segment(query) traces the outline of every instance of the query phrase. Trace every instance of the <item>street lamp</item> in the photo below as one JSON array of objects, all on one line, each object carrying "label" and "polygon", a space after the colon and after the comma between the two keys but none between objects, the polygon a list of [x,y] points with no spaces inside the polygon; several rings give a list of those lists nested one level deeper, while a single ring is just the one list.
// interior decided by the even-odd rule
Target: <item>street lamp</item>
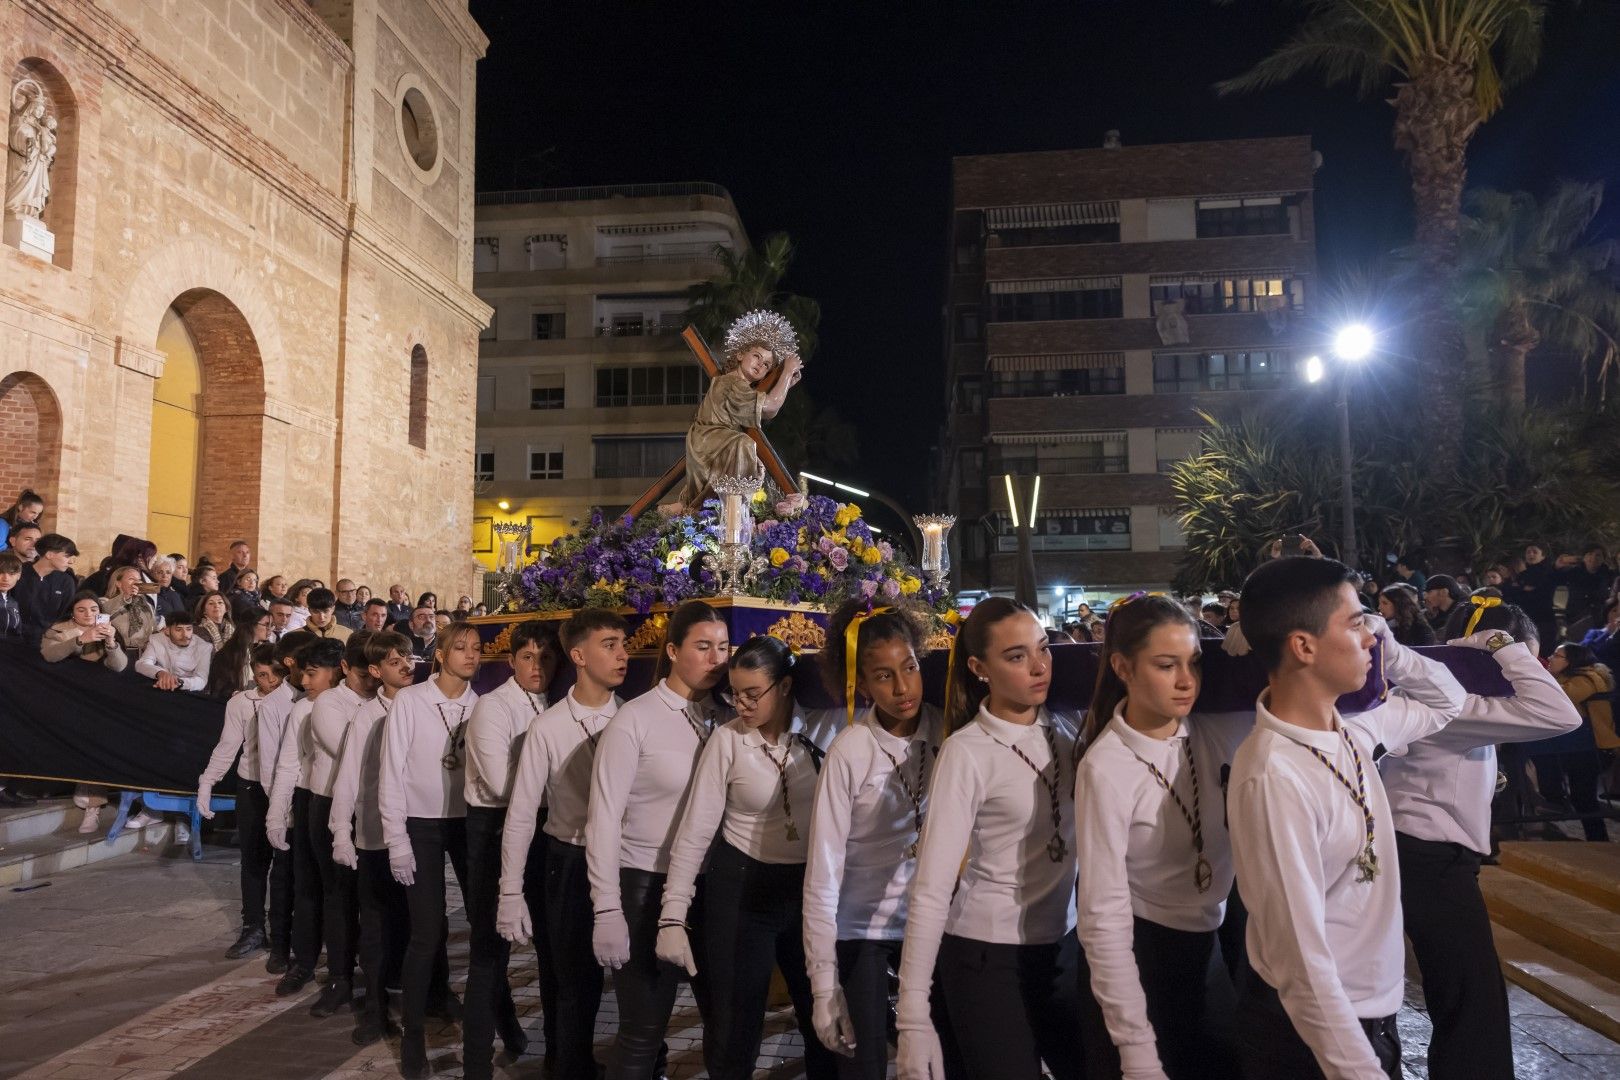
[{"label": "street lamp", "polygon": [[[1041,481],[1039,475],[1017,475],[1003,474],[1011,521],[1017,537],[1017,558],[1014,594],[1018,601],[1034,610],[1037,603],[1033,556],[1032,533],[1038,514]],[[1027,506],[1027,513],[1021,513],[1021,506]],[[1027,496],[1028,502],[1023,504],[1022,498]]]},{"label": "street lamp", "polygon": [[[1354,569],[1357,563],[1348,391],[1351,364],[1362,361],[1371,354],[1376,344],[1376,334],[1364,324],[1354,323],[1340,328],[1334,336],[1333,351],[1343,363],[1337,381],[1335,403],[1339,433],[1342,517],[1341,559],[1346,565]],[[1322,374],[1320,357],[1312,357],[1306,361],[1306,376],[1309,381],[1318,381]],[[1312,360],[1316,366],[1316,375],[1312,374]]]}]

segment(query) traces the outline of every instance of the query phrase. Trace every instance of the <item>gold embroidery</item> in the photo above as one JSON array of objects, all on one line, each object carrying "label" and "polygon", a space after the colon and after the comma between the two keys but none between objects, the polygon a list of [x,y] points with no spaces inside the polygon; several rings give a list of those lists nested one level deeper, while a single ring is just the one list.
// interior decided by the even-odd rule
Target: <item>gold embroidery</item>
[{"label": "gold embroidery", "polygon": [[510,653],[510,642],[512,633],[519,623],[509,623],[492,639],[484,643],[482,651],[484,656],[491,656],[504,655]]},{"label": "gold embroidery", "polygon": [[626,642],[626,652],[653,652],[657,650],[664,638],[669,619],[667,613],[655,613],[646,618]]},{"label": "gold embroidery", "polygon": [[779,639],[796,651],[819,650],[826,646],[826,632],[823,627],[800,612],[794,612],[780,618],[768,627],[765,634]]}]

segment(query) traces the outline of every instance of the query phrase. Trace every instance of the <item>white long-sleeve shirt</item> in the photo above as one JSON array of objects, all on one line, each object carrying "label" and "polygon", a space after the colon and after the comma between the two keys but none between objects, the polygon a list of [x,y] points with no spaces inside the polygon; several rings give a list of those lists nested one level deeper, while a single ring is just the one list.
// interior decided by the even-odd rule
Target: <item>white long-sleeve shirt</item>
[{"label": "white long-sleeve shirt", "polygon": [[[1464,692],[1442,665],[1419,659],[1385,637],[1386,665],[1409,660],[1399,688],[1379,707],[1344,719],[1335,714],[1335,731],[1317,731],[1286,722],[1269,712],[1266,693],[1258,701],[1256,727],[1235,756],[1229,782],[1228,810],[1235,869],[1249,912],[1246,949],[1255,972],[1275,989],[1294,1026],[1330,1080],[1379,1080],[1385,1075],[1358,1020],[1393,1015],[1400,1007],[1405,980],[1399,870],[1391,811],[1374,756],[1378,745],[1395,752],[1439,730],[1463,706]],[[1356,782],[1355,762],[1345,737],[1353,741],[1362,764],[1367,806],[1373,817],[1378,873],[1371,882],[1361,881],[1356,861],[1367,844],[1364,813],[1352,795],[1310,750],[1321,752],[1353,786]]]},{"label": "white long-sleeve shirt", "polygon": [[[728,718],[707,695],[702,703],[690,703],[661,681],[652,689],[621,706],[599,736],[593,767],[586,838],[588,872],[594,910],[603,911],[620,909],[620,867],[659,873],[667,873],[670,849],[702,747],[712,728]],[[705,733],[700,738],[692,722]]]},{"label": "white long-sleeve shirt", "polygon": [[[1074,925],[1076,874],[1073,801],[1073,761],[1077,728],[1071,718],[1042,708],[1033,725],[1012,724],[981,709],[975,719],[945,740],[934,775],[934,792],[920,847],[902,953],[898,1023],[902,1030],[930,1029],[929,995],[940,941],[944,933],[989,943],[1048,944],[1060,941]],[[1045,732],[1050,731],[1055,742],[1062,851],[1055,861],[1048,855],[1053,833],[1050,791],[1035,772],[1053,780],[1053,752]]]},{"label": "white long-sleeve shirt", "polygon": [[240,752],[237,773],[241,780],[257,782],[259,772],[257,756],[256,718],[260,697],[256,688],[235,692],[227,702],[221,734],[206,766],[198,781],[199,787],[216,785],[227,773]]},{"label": "white long-sleeve shirt", "polygon": [[621,704],[616,695],[600,708],[580,704],[571,689],[565,697],[533,720],[524,739],[502,835],[501,892],[510,895],[522,892],[525,868],[541,805],[549,806],[544,833],[568,844],[585,845],[595,744]]},{"label": "white long-sleeve shirt", "polygon": [[267,794],[273,789],[281,747],[291,714],[300,697],[289,682],[283,681],[276,689],[262,699],[255,714],[255,723],[250,738],[258,766],[258,779]]},{"label": "white long-sleeve shirt", "polygon": [[386,849],[378,801],[383,733],[391,700],[380,693],[375,697],[365,701],[355,712],[343,743],[334,781],[329,826],[336,842],[351,840],[356,849],[376,851]]},{"label": "white long-sleeve shirt", "polygon": [[1546,739],[1579,727],[1582,719],[1565,692],[1524,643],[1503,646],[1492,655],[1514,690],[1510,698],[1468,694],[1457,719],[1432,736],[1409,745],[1404,753],[1388,753],[1379,763],[1397,831],[1419,839],[1458,844],[1485,855],[1490,849],[1490,807],[1497,777],[1496,744]]},{"label": "white long-sleeve shirt", "polygon": [[777,865],[804,864],[808,853],[808,834],[815,796],[818,763],[800,717],[794,715],[788,731],[772,746],[760,732],[736,718],[715,729],[701,755],[669,856],[668,874],[663,893],[662,918],[684,921],[696,890],[696,881],[717,833],[730,845],[756,861]]},{"label": "white long-sleeve shirt", "polygon": [[464,794],[467,805],[488,808],[507,807],[525,735],[533,721],[548,707],[544,695],[531,694],[519,687],[514,676],[489,693],[480,696],[472,711],[466,733],[466,761]]},{"label": "white long-sleeve shirt", "polygon": [[809,833],[809,851],[804,888],[803,930],[808,972],[815,993],[830,991],[838,986],[837,940],[900,940],[904,936],[909,888],[917,865],[911,846],[920,840],[911,791],[920,795],[921,814],[926,818],[944,726],[939,709],[925,704],[919,714],[916,731],[907,739],[887,733],[870,708],[833,740],[818,780]]},{"label": "white long-sleeve shirt", "polygon": [[292,828],[291,811],[295,789],[310,790],[309,775],[310,741],[309,720],[318,699],[305,696],[294,704],[281,740],[276,763],[266,819],[268,827]]},{"label": "white long-sleeve shirt", "polygon": [[464,772],[462,763],[446,769],[444,762],[454,752],[457,762],[464,761],[464,727],[479,696],[469,686],[453,701],[440,692],[434,679],[398,690],[384,726],[379,785],[379,806],[386,847],[396,853],[411,850],[406,824],[408,818],[444,819],[465,817]]},{"label": "white long-sleeve shirt", "polygon": [[[1134,953],[1134,918],[1139,917],[1170,928],[1190,932],[1210,932],[1220,925],[1234,877],[1219,777],[1254,724],[1253,712],[1190,715],[1169,739],[1154,739],[1128,726],[1123,701],[1084,755],[1076,771],[1075,804],[1078,874],[1077,929],[1091,972],[1091,987],[1127,1073],[1161,1068]],[[1199,824],[1210,877],[1206,891],[1197,887],[1198,854],[1190,826],[1180,807],[1150,771],[1149,764],[1160,772]],[[1197,774],[1199,803],[1195,812],[1191,771]]]},{"label": "white long-sleeve shirt", "polygon": [[199,693],[206,688],[213,652],[212,644],[196,636],[183,648],[174,644],[165,633],[154,633],[148,640],[135,666],[137,672],[155,680],[159,674],[165,671],[179,679],[183,690]]}]

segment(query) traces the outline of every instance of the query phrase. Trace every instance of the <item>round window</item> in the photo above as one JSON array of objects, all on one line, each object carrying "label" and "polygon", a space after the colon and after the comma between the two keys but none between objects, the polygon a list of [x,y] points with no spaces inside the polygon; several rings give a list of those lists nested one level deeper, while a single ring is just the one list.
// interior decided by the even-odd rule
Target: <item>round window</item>
[{"label": "round window", "polygon": [[405,151],[418,169],[425,173],[432,172],[437,164],[439,136],[437,125],[430,102],[419,87],[412,85],[405,89],[400,101],[399,112],[400,133]]}]

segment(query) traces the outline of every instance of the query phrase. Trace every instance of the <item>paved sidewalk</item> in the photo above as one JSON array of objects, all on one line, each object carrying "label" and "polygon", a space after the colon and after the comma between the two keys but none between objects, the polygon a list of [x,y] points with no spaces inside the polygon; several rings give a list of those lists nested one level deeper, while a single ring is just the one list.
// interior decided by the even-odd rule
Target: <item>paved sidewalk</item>
[{"label": "paved sidewalk", "polygon": [[[306,1014],[317,987],[291,999],[276,998],[260,957],[235,963],[221,958],[238,929],[235,849],[209,847],[204,861],[194,864],[180,852],[133,855],[53,879],[47,887],[0,895],[0,1077],[33,1080],[340,1080],[398,1075],[396,1046],[386,1043],[359,1051],[348,1041],[353,1019],[347,1013],[319,1022]],[[1522,1080],[1589,1080],[1594,1076],[1620,1077],[1620,1047],[1515,988],[1512,992],[1518,1077]],[[533,952],[513,955],[513,990],[531,1038],[531,1052],[514,1064],[497,1054],[499,1076],[540,1080],[543,1053]],[[789,1010],[771,1014],[758,1068],[773,1080],[802,1076],[799,1039]],[[688,995],[682,994],[670,1032],[670,1080],[702,1077],[697,1011]],[[1415,987],[1400,1018],[1409,1078],[1424,1080],[1428,1025]],[[429,1032],[429,1054],[439,1077],[460,1077],[459,1028],[445,1026]],[[451,969],[464,971],[467,931],[458,906],[451,914]],[[598,1021],[598,1051],[605,1050],[617,1020],[610,989]]]}]

